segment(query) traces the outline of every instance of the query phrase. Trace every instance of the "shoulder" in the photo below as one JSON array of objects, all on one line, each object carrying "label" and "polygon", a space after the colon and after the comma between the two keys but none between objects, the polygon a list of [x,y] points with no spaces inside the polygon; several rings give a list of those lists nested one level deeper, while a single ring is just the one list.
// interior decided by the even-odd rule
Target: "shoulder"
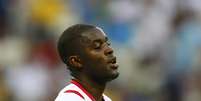
[{"label": "shoulder", "polygon": [[103,93],[103,97],[105,101],[112,101],[109,97],[104,94]]},{"label": "shoulder", "polygon": [[84,101],[84,99],[83,98],[79,96],[74,93],[64,93],[66,94],[62,94],[58,96],[55,100],[56,101]]},{"label": "shoulder", "polygon": [[67,86],[60,91],[56,99],[54,100],[57,101],[70,101],[68,100],[73,101],[84,101],[84,97],[82,95],[79,91],[74,88],[77,88],[73,85],[71,84]]}]

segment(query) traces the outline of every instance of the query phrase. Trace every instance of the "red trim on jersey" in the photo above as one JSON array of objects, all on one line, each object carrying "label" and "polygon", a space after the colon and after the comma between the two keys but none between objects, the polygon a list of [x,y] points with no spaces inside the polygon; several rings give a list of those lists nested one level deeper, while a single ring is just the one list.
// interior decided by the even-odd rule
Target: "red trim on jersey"
[{"label": "red trim on jersey", "polygon": [[82,86],[79,82],[75,80],[71,80],[71,83],[75,84],[77,86],[89,97],[92,101],[96,101],[94,97]]},{"label": "red trim on jersey", "polygon": [[77,91],[73,90],[68,90],[63,93],[73,93],[79,96],[83,99],[85,98]]}]

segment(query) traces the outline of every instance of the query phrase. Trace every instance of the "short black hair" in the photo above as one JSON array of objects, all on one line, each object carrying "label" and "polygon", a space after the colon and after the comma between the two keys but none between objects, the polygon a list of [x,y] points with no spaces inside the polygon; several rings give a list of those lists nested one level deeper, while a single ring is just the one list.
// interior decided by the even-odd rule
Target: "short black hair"
[{"label": "short black hair", "polygon": [[63,62],[68,66],[71,66],[68,63],[68,58],[73,55],[79,55],[81,51],[79,46],[80,44],[77,39],[79,39],[81,37],[82,33],[86,32],[92,29],[96,28],[96,26],[85,24],[77,24],[73,25],[68,28],[63,32],[58,41],[58,46],[57,44],[58,52]]}]

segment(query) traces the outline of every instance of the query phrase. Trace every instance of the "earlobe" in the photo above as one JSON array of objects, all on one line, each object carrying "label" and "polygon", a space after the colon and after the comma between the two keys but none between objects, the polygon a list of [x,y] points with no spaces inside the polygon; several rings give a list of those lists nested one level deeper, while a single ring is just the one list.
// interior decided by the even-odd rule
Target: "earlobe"
[{"label": "earlobe", "polygon": [[80,58],[77,56],[70,56],[69,59],[70,66],[71,64],[72,66],[78,68],[76,69],[80,69],[82,66]]}]

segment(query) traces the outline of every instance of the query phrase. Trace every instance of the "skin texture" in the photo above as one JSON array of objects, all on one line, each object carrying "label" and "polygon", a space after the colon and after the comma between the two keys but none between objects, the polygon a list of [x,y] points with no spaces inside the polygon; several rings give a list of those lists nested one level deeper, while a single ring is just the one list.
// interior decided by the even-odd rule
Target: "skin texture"
[{"label": "skin texture", "polygon": [[110,44],[106,35],[101,29],[96,27],[97,28],[94,28],[81,34],[81,37],[79,41],[80,49],[80,54],[78,55],[74,55],[69,57],[69,59],[68,59],[71,66],[77,70],[73,75],[77,81],[79,81],[87,91],[93,95],[96,100],[97,101],[102,101],[102,93],[103,93],[107,82],[112,80],[118,77],[119,73],[117,69],[118,69],[118,66],[116,62],[116,58],[113,54],[113,50],[110,46]]}]

